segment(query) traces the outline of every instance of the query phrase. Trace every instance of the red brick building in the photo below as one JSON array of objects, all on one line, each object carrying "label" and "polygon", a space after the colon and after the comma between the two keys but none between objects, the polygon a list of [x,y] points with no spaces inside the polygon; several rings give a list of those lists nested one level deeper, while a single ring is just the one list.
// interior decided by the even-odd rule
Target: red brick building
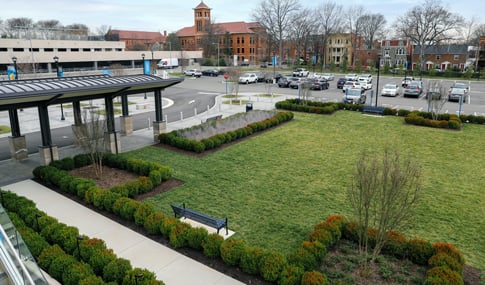
[{"label": "red brick building", "polygon": [[125,42],[125,47],[127,51],[140,50],[149,50],[152,45],[156,43],[165,43],[167,35],[165,31],[163,35],[159,32],[132,31],[124,30],[109,30],[106,36],[106,40],[117,41],[121,41]]},{"label": "red brick building", "polygon": [[235,57],[232,56],[237,56],[237,63],[247,62],[251,64],[257,64],[269,55],[266,42],[267,37],[265,28],[261,26],[258,22],[245,22],[241,21],[237,22],[211,23],[211,9],[202,1],[194,10],[194,25],[180,29],[176,34],[179,39],[181,45],[181,49],[186,51],[195,50],[204,50],[205,55],[203,55],[209,57],[205,50],[212,50],[217,49],[220,58],[224,58],[228,62],[232,62]]},{"label": "red brick building", "polygon": [[[446,45],[432,46],[426,47],[424,51],[424,70],[439,69],[443,71],[449,69],[462,71],[465,67],[467,59],[468,51],[467,45],[449,44],[451,45]],[[412,69],[419,69],[420,63],[420,54],[421,46],[415,46],[412,55]]]}]

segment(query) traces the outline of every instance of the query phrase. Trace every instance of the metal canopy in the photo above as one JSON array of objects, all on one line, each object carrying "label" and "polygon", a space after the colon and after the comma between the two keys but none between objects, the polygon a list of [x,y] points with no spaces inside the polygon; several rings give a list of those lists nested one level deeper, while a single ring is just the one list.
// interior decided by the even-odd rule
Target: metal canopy
[{"label": "metal canopy", "polygon": [[87,76],[37,79],[9,81],[0,81],[0,111],[7,110],[11,108],[21,108],[34,107],[40,104],[47,104],[49,105],[75,101],[89,100],[103,98],[106,96],[115,96],[145,92],[163,89],[179,83],[184,79],[177,78],[163,79],[159,77],[150,75],[140,75],[120,76],[112,77],[108,75],[97,75],[95,76]]}]

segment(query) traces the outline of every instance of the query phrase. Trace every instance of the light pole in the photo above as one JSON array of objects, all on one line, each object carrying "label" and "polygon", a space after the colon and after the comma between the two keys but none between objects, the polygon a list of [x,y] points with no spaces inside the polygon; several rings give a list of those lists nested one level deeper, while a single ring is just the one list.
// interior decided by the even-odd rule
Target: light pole
[{"label": "light pole", "polygon": [[[53,58],[55,62],[56,66],[56,77],[60,77],[59,70],[59,58],[58,56],[54,56]],[[65,120],[63,109],[63,105],[61,102],[61,120]]]},{"label": "light pole", "polygon": [[217,44],[217,69],[220,70],[219,62],[220,56],[220,46],[218,41],[217,43],[213,43],[214,45]]},{"label": "light pole", "polygon": [[378,101],[379,84],[380,72],[380,64],[381,56],[379,53],[377,56],[377,79],[376,94],[376,98],[375,107],[377,107]]},{"label": "light pole", "polygon": [[172,49],[171,42],[164,42],[169,44],[169,51],[170,51],[169,55],[170,59],[169,58],[170,62],[170,67],[172,64],[172,60],[171,62],[172,57],[171,59],[172,53],[171,55]]},{"label": "light pole", "polygon": [[14,76],[15,80],[18,80],[18,76],[17,63],[17,59],[14,55],[14,57],[12,57],[12,60],[14,64],[15,73]]},{"label": "light pole", "polygon": [[83,240],[83,236],[79,235],[76,237],[76,241],[78,253],[79,260],[81,260],[80,250],[80,246],[79,242]]},{"label": "light pole", "polygon": [[143,277],[143,274],[142,273],[139,273],[135,274],[135,284],[138,285],[138,279]]},{"label": "light pole", "polygon": [[146,73],[144,71],[144,64],[145,54],[143,53],[141,54],[142,58],[142,74]]}]

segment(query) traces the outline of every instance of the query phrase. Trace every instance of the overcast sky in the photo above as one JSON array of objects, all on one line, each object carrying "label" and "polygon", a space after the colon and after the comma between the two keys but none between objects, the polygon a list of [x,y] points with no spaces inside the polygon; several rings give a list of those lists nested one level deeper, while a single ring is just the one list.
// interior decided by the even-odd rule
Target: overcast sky
[{"label": "overcast sky", "polygon": [[[193,25],[193,8],[199,4],[201,0],[143,0],[139,1],[131,0],[29,0],[10,1],[7,5],[7,0],[0,0],[1,6],[0,19],[5,20],[10,18],[25,17],[30,18],[35,21],[56,19],[60,21],[62,25],[77,23],[86,24],[93,32],[102,25],[110,26],[114,29],[145,31],[175,32],[180,28]],[[255,8],[260,4],[262,0],[203,0],[212,9],[211,14],[213,19],[217,22],[246,21],[253,21],[252,15]],[[403,14],[411,8],[424,2],[423,0],[348,0],[346,1],[335,1],[346,6],[355,5],[362,5],[371,12],[383,14],[390,25],[395,18]],[[468,19],[475,16],[480,23],[485,23],[484,13],[485,9],[485,0],[443,0],[443,5],[453,12],[461,15]],[[303,7],[310,8],[316,8],[318,4],[325,1],[305,0],[299,0]]]}]

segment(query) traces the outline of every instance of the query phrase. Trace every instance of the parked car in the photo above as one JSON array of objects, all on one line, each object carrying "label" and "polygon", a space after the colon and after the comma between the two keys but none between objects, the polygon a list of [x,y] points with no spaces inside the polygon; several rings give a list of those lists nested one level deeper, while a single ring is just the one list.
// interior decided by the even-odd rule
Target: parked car
[{"label": "parked car", "polygon": [[323,78],[315,78],[310,81],[311,83],[310,89],[315,90],[325,90],[329,88],[329,84],[327,80]]},{"label": "parked car", "polygon": [[243,83],[247,84],[252,83],[256,83],[257,81],[257,75],[254,73],[244,73],[243,75],[239,77],[239,83]]},{"label": "parked car", "polygon": [[265,73],[264,82],[269,83],[273,83],[273,78],[277,84],[278,83],[280,78],[281,78],[284,76],[280,73],[274,73],[276,74],[270,73]]},{"label": "parked car", "polygon": [[293,71],[292,75],[296,77],[307,77],[309,75],[309,71],[307,69],[303,68],[298,68]]},{"label": "parked car", "polygon": [[265,73],[263,72],[257,71],[259,72],[253,72],[256,74],[257,78],[257,82],[264,82],[265,80]]},{"label": "parked car", "polygon": [[406,87],[411,81],[414,81],[414,78],[412,77],[405,77],[402,81],[402,87]]},{"label": "parked car", "polygon": [[203,76],[207,76],[216,77],[219,75],[219,71],[216,69],[207,69],[209,70],[204,70],[201,72]]},{"label": "parked car", "polygon": [[356,81],[358,80],[358,75],[356,74],[346,74],[345,77],[347,80]]},{"label": "parked car", "polygon": [[323,78],[327,80],[328,81],[333,81],[334,79],[334,74],[332,73],[324,73],[320,76]]},{"label": "parked car", "polygon": [[298,89],[300,85],[304,83],[306,80],[307,79],[299,78],[294,78],[297,80],[291,80],[288,86],[289,88]]},{"label": "parked car", "polygon": [[360,76],[359,74],[358,80],[360,81],[363,80],[361,81],[365,80],[368,83],[372,83],[372,75],[370,74],[361,74]]},{"label": "parked car", "polygon": [[396,84],[385,84],[382,90],[381,91],[381,96],[391,96],[395,97],[399,95],[400,89],[400,87]]},{"label": "parked car", "polygon": [[419,98],[419,97],[422,93],[423,92],[422,85],[421,81],[411,81],[405,88],[404,90],[403,97],[414,97]]},{"label": "parked car", "polygon": [[362,92],[366,91],[365,90],[361,85],[359,82],[355,81],[347,81],[341,90],[345,93],[347,89],[361,89]]},{"label": "parked car", "polygon": [[337,82],[337,88],[339,89],[343,89],[343,87],[345,84],[347,80],[346,78],[339,78],[339,80]]},{"label": "parked car", "polygon": [[202,75],[201,71],[197,69],[188,69],[183,72],[185,74],[183,75],[196,77],[201,77]]},{"label": "parked car", "polygon": [[457,82],[453,84],[450,88],[450,92],[451,90],[451,89],[455,88],[462,89],[464,90],[465,94],[468,93],[469,89],[469,86],[464,83],[461,83]]},{"label": "parked car", "polygon": [[281,77],[278,81],[278,86],[281,87],[289,87],[290,82],[293,81],[298,80],[298,78],[289,76],[285,76],[287,77]]},{"label": "parked car", "polygon": [[372,83],[368,81],[368,79],[364,77],[359,77],[358,81],[361,87],[366,90],[372,89]]},{"label": "parked car", "polygon": [[460,97],[462,101],[464,104],[466,101],[466,94],[467,94],[464,89],[460,88],[452,88],[449,92],[448,101],[455,101],[460,102]]},{"label": "parked car", "polygon": [[343,101],[344,103],[361,104],[365,104],[366,99],[366,95],[362,91],[360,88],[349,88],[345,95],[343,95]]}]

